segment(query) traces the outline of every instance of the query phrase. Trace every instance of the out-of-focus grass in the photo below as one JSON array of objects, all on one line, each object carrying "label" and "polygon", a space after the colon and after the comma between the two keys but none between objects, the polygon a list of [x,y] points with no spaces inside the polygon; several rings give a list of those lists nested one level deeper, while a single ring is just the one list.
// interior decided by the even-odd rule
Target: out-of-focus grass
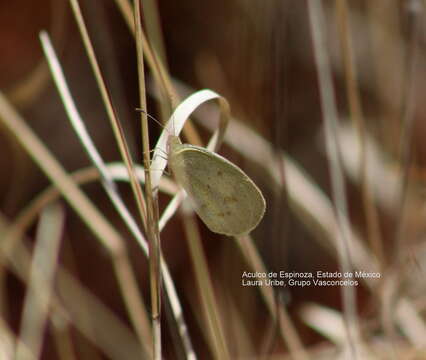
[{"label": "out-of-focus grass", "polygon": [[[414,0],[382,2],[314,1],[226,2],[142,2],[142,31],[135,31],[132,5],[127,1],[94,3],[89,1],[71,2],[80,26],[76,27],[67,2],[52,2],[53,7],[41,12],[42,3],[19,7],[3,4],[0,10],[2,60],[0,111],[2,146],[0,161],[4,174],[0,181],[1,220],[0,227],[0,357],[56,359],[116,358],[283,359],[338,358],[359,359],[422,358],[425,346],[424,293],[421,277],[424,262],[423,220],[424,106],[420,100],[424,90],[424,2]],[[142,131],[135,108],[142,106],[164,122],[183,99],[200,88],[209,88],[226,97],[234,117],[224,133],[221,153],[244,168],[262,189],[268,201],[265,219],[250,236],[235,239],[211,235],[195,217],[166,205],[178,188],[167,179],[154,189],[146,188],[138,163],[145,161],[161,129],[152,122]],[[242,287],[242,273],[344,271],[380,272],[380,278],[362,278],[357,287]],[[66,78],[56,85],[72,94],[72,103],[64,104],[69,114],[75,105],[74,130],[70,127],[42,55],[32,50],[40,48],[38,32],[47,29],[61,67],[52,71],[56,81],[62,70]],[[217,113],[224,109],[209,102],[193,113],[184,130],[185,142],[201,145],[217,128]],[[147,265],[148,246],[152,252],[157,238],[159,260]],[[172,214],[164,229],[156,223],[166,208]],[[146,61],[137,71],[135,35],[140,56]],[[130,180],[131,186],[118,185],[118,178]],[[87,154],[97,169],[87,168]],[[29,19],[13,25],[12,17]],[[90,181],[98,185],[80,187]]]}]

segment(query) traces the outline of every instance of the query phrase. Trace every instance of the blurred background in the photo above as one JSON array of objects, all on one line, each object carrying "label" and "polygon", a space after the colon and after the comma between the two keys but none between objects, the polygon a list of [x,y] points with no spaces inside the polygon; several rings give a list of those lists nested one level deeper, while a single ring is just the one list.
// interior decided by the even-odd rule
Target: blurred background
[{"label": "blurred background", "polygon": [[[424,286],[425,256],[425,121],[425,0],[359,1],[325,0],[312,7],[312,1],[142,1],[142,25],[151,47],[166,67],[175,98],[161,98],[158,81],[149,63],[145,67],[148,113],[164,121],[164,103],[173,108],[193,91],[208,88],[227,98],[234,119],[220,153],[243,169],[261,189],[268,203],[265,217],[249,237],[235,239],[212,233],[197,220],[208,277],[198,280],[203,271],[192,254],[185,216],[177,212],[161,233],[161,245],[183,312],[191,345],[184,345],[168,296],[163,293],[162,338],[164,359],[192,358],[192,349],[199,359],[300,359],[319,358],[426,359],[425,290]],[[76,104],[92,139],[105,162],[123,162],[69,1],[0,1],[0,87],[1,91],[0,212],[0,358],[81,359],[149,358],[151,342],[149,323],[150,309],[148,261],[141,248],[114,209],[85,150],[70,124],[43,54],[38,34],[44,29],[50,36]],[[121,9],[133,10],[129,1],[93,1],[80,0],[80,6],[99,65],[134,161],[143,164],[137,63],[132,16],[126,18]],[[66,198],[53,192],[55,187],[40,162],[47,164],[46,156],[36,161],[39,152],[18,123],[8,121],[11,107],[84,192],[122,242],[124,256],[97,236]],[[361,281],[345,294],[354,301],[344,304],[342,286],[242,287],[242,272],[293,272],[340,271],[344,269],[380,273],[380,279]],[[204,105],[192,120],[199,138],[206,143],[212,132],[200,123],[216,124],[218,115],[214,105]],[[131,187],[123,182],[116,184],[127,207],[142,229]],[[328,95],[335,100],[336,123],[328,133],[324,124],[334,118],[323,102]],[[158,124],[150,120],[150,139],[152,147],[162,130]],[[328,56],[330,73],[318,60],[318,48]],[[332,95],[324,90],[319,74],[332,81]],[[341,200],[330,173],[344,182]],[[211,286],[216,306],[207,305],[204,295]],[[160,215],[171,197],[160,193]],[[328,150],[336,142],[337,168]],[[320,33],[325,41],[315,44],[313,33]],[[314,20],[324,14],[320,29]],[[345,257],[340,243],[349,244]],[[50,273],[42,269],[51,260]],[[221,329],[212,329],[212,317]],[[148,328],[137,319],[146,317]]]}]

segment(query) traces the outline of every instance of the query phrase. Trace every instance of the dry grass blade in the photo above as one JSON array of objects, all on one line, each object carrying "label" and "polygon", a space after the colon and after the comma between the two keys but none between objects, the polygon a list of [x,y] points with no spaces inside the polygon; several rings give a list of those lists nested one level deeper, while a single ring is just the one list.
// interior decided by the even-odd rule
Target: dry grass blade
[{"label": "dry grass blade", "polygon": [[[170,100],[172,107],[176,106],[178,99],[172,86],[165,66],[152,49],[142,28],[140,40],[142,43],[144,50],[144,55],[149,66],[156,80],[157,85],[159,85],[162,93],[162,102],[167,102]],[[122,14],[125,21],[133,36],[135,36],[135,28],[133,10],[128,0],[114,0]]]},{"label": "dry grass blade", "polygon": [[[56,83],[67,113],[76,133],[90,158],[101,174],[102,180],[102,184],[111,201],[142,248],[148,254],[148,248],[146,242],[135,221],[122,200],[112,179],[101,157],[89,135],[75,105],[66,82],[58,60],[52,46],[46,33],[42,33],[40,36],[45,53],[52,71],[52,75]],[[139,324],[135,324],[138,328],[142,339],[150,335],[149,328],[139,328]]]},{"label": "dry grass blade", "polygon": [[187,237],[193,265],[196,270],[195,273],[197,288],[202,300],[203,316],[207,325],[208,342],[210,346],[215,358],[224,360],[231,359],[227,343],[224,334],[223,326],[217,304],[215,298],[211,280],[208,269],[207,260],[203,252],[200,236],[194,216],[196,216],[189,204],[184,202],[182,210],[184,217],[184,226]]},{"label": "dry grass blade", "polygon": [[154,55],[153,57],[155,70],[160,75],[158,85],[167,90],[163,95],[162,100],[159,105],[161,117],[161,119],[167,119],[171,112],[170,104],[174,108],[178,100],[175,96],[173,89],[170,89],[170,83],[169,70],[167,64],[167,59],[163,33],[162,30],[160,21],[159,6],[156,1],[149,0],[147,1],[142,1],[142,8],[150,46],[146,42],[145,35],[142,30],[140,34],[141,44],[144,49],[151,48]]},{"label": "dry grass blade", "polygon": [[145,19],[148,37],[152,46],[156,50],[155,52],[158,58],[162,64],[166,64],[166,52],[164,42],[163,35],[160,22],[160,17],[159,13],[158,4],[152,0],[142,1],[143,11],[145,15]]},{"label": "dry grass blade", "polygon": [[[335,256],[339,245],[336,240],[337,223],[331,202],[304,170],[288,156],[283,153],[278,161],[282,161],[286,171],[286,184],[293,209],[319,244],[329,251],[331,255]],[[276,171],[280,168],[279,164],[274,164],[277,158],[271,151],[270,144],[255,132],[234,119],[230,124],[223,141],[232,148],[264,169],[269,175],[275,186],[281,186],[279,173]],[[356,270],[374,273],[379,272],[379,264],[376,258],[368,250],[357,235],[355,230],[351,229],[352,248],[351,259]],[[420,317],[412,301],[404,296],[400,301],[405,304],[403,308],[397,307],[396,311],[398,315],[395,320],[412,343],[417,344],[418,335],[413,336],[410,322],[405,320],[411,316],[405,316],[406,312],[416,314],[416,323],[423,324],[415,327],[420,331],[416,334],[422,334],[426,337],[424,322]],[[390,174],[384,173],[386,178],[394,179],[379,191],[378,187],[374,193],[382,194],[383,203],[390,208],[394,203],[395,197],[386,198],[387,191],[394,189],[400,191],[399,182]],[[196,119],[201,125],[213,132],[215,128],[211,120],[216,110],[213,106],[205,106],[200,112],[200,117]],[[372,147],[368,145],[375,159],[370,161],[371,166],[379,165],[374,171],[384,171],[382,162]],[[373,290],[377,288],[377,279],[371,278],[362,278],[368,289]],[[187,88],[180,87],[183,92],[188,92]]]},{"label": "dry grass blade", "polygon": [[[341,166],[341,159],[339,155],[338,132],[338,117],[334,91],[332,83],[332,78],[324,32],[325,26],[324,13],[321,2],[309,1],[309,16],[313,41],[315,62],[316,62],[325,132],[325,139],[327,152],[327,156],[330,168],[330,176],[332,187],[332,191],[338,227],[338,253],[339,265],[342,273],[349,272],[353,270],[351,258],[353,250],[351,236],[343,173]],[[349,345],[354,359],[359,358],[358,349],[361,344],[361,340],[358,319],[355,291],[353,287],[343,287],[341,290],[345,319],[345,323]]]},{"label": "dry grass blade", "polygon": [[[222,143],[228,126],[230,122],[230,112],[229,105],[226,100],[218,94],[208,89],[204,89],[193,93],[180,103],[170,118],[155,146],[155,152],[153,156],[152,168],[155,168],[157,171],[153,173],[153,186],[156,187],[160,179],[167,164],[167,160],[160,153],[167,153],[167,140],[171,134],[178,135],[183,128],[185,123],[194,111],[203,104],[211,100],[218,100],[220,110],[220,122],[209,142],[207,148],[213,151],[217,150]],[[176,212],[180,204],[186,196],[185,192],[180,192],[171,200],[161,216],[159,222],[160,232]]]},{"label": "dry grass blade", "polygon": [[[161,285],[162,281],[161,274],[161,250],[160,233],[158,223],[159,212],[158,199],[158,193],[153,186],[151,179],[151,172],[150,149],[148,119],[146,111],[140,113],[141,118],[141,122],[143,153],[143,157],[145,172],[145,191],[147,218],[146,230],[149,243],[149,270],[150,284],[151,306],[151,313],[153,337],[153,356],[155,360],[161,360],[162,356],[161,325],[161,298],[162,290]],[[141,109],[147,109],[143,48],[141,38],[142,31],[140,1],[138,0],[134,2],[135,35],[137,54],[138,82],[139,88],[139,101]]]},{"label": "dry grass blade", "polygon": [[345,327],[343,319],[340,313],[332,309],[327,308],[320,306],[316,304],[306,303],[301,310],[301,316],[307,324],[321,333],[324,337],[329,339],[338,346],[342,346],[346,343],[345,331]]},{"label": "dry grass blade", "polygon": [[384,265],[385,260],[381,234],[377,210],[373,201],[373,196],[368,179],[368,161],[366,145],[366,138],[367,134],[360,96],[360,90],[358,84],[358,73],[355,64],[354,52],[348,10],[348,4],[347,0],[336,0],[336,9],[339,31],[341,35],[341,44],[346,80],[346,88],[350,111],[350,116],[353,125],[357,132],[360,151],[360,160],[358,170],[360,175],[361,187],[367,227],[367,237],[370,243],[370,246],[378,259],[380,264]]},{"label": "dry grass blade", "polygon": [[[73,126],[76,133],[87,152],[90,158],[97,168],[102,176],[102,184],[112,203],[136,239],[142,247],[147,253],[146,243],[134,219],[129,212],[121,198],[113,181],[100,155],[92,141],[80,116],[73,100],[66,82],[58,60],[52,46],[46,33],[42,33],[40,37],[53,77],[57,86],[69,118]],[[119,284],[128,284],[123,287],[124,294],[129,294],[126,298],[128,302],[130,310],[135,313],[130,317],[135,320],[133,325],[137,330],[142,344],[144,339],[151,337],[151,333],[145,310],[139,297],[136,286],[130,286],[132,282],[126,281],[132,276],[125,261],[123,262],[119,256],[119,265],[117,268],[118,274],[123,281]]]},{"label": "dry grass blade", "polygon": [[[28,228],[45,206],[47,206],[60,198],[61,192],[53,185],[39,194],[19,215],[17,215],[11,227],[18,229],[22,231]],[[94,182],[98,182],[100,179],[100,174],[95,168],[91,167],[81,169],[69,175],[76,184],[83,185]],[[123,181],[130,182],[125,164],[119,163],[113,163],[111,164],[106,164],[108,170],[111,176],[114,181]],[[160,184],[160,187],[166,194],[171,195],[176,194],[177,188],[174,183],[163,178]],[[143,183],[144,181],[144,170],[140,167],[136,167],[136,171],[139,180]],[[147,246],[141,248],[147,250]]]},{"label": "dry grass blade", "polygon": [[0,10],[0,103],[0,165],[4,173],[0,180],[0,315],[0,359],[122,360],[202,359],[281,360],[426,360],[426,284],[423,280],[426,266],[426,144],[422,136],[426,131],[426,104],[420,100],[426,89],[426,69],[420,65],[426,56],[424,24],[426,0],[352,2],[347,0],[291,2],[114,0],[103,2],[80,0],[25,5],[5,2]]},{"label": "dry grass blade", "polygon": [[109,94],[103,78],[102,73],[96,58],[94,50],[77,0],[70,0],[72,7],[81,35],[97,84],[99,88],[104,105],[122,158],[128,169],[131,180],[130,184],[132,188],[140,216],[143,223],[146,229],[146,216],[145,201],[139,184],[134,173],[134,166],[121,124],[116,114]]},{"label": "dry grass blade", "polygon": [[[367,168],[366,169],[368,185],[372,188],[373,199],[379,205],[382,210],[386,210],[389,214],[395,209],[397,202],[401,195],[402,185],[401,180],[396,171],[393,171],[392,167],[386,165],[386,155],[380,148],[379,144],[370,135],[365,135],[365,147]],[[340,142],[347,145],[341,147],[342,158],[346,173],[355,182],[361,181],[360,176],[359,168],[362,162],[361,149],[356,133],[352,127],[344,125],[339,130],[339,134]]]},{"label": "dry grass blade", "polygon": [[[76,186],[59,163],[53,158],[44,146],[26,125],[24,121],[0,93],[0,118],[9,130],[16,136],[18,140],[34,160],[57,187],[68,202],[75,210],[101,243],[110,252],[119,279],[123,274],[122,268],[124,263],[128,264],[128,259],[122,238],[90,201]],[[137,288],[133,275],[125,279],[123,296],[131,307],[136,303],[141,304],[141,301],[135,301],[135,297],[138,293],[133,289]],[[132,317],[139,316],[138,319],[134,319],[134,324],[143,324],[143,310],[136,310],[133,308],[128,308]],[[129,276],[132,273],[126,272]],[[8,235],[13,238],[13,234]]]},{"label": "dry grass blade", "polygon": [[4,320],[4,319],[0,317],[0,359],[12,359],[14,356],[14,349],[15,345],[22,347],[23,355],[25,359],[32,360],[36,360],[36,358],[30,350],[26,344],[22,343],[20,339],[15,337],[13,330],[9,328],[8,324]]},{"label": "dry grass blade", "polygon": [[16,137],[19,143],[26,149],[29,154],[50,179],[60,190],[64,197],[75,210],[104,246],[112,253],[122,251],[122,241],[120,236],[115,230],[93,205],[90,201],[77,187],[69,177],[63,168],[54,158],[43,144],[33,133],[24,120],[14,109],[1,92],[0,94],[0,118],[2,122]]},{"label": "dry grass blade", "polygon": [[[304,170],[284,152],[277,157],[273,154],[269,143],[257,133],[234,118],[230,123],[223,141],[235,151],[259,166],[268,174],[274,186],[282,186],[278,169],[283,165],[286,170],[286,184],[291,202],[303,221],[310,225],[307,228],[321,244],[334,255],[337,248],[336,237],[337,225],[331,202]],[[377,260],[373,257],[352,229],[352,259],[354,266],[358,269],[374,272],[380,271]],[[208,104],[200,109],[199,115],[196,119],[200,125],[212,132],[216,129],[213,120],[217,109],[213,106]],[[180,84],[175,84],[184,94],[192,91]],[[276,163],[278,161],[283,164]]]},{"label": "dry grass blade", "polygon": [[[170,133],[175,134],[179,134],[181,128],[186,120],[195,109],[203,103],[215,98],[222,99],[216,94],[209,90],[203,90],[193,94],[183,101],[175,111],[160,138],[156,146],[156,152],[154,155],[154,161],[153,165],[157,169],[164,169],[165,163],[165,159],[157,155],[157,153],[166,151],[166,142]],[[220,124],[219,128],[212,137],[208,147],[212,150],[217,149],[225,136],[225,132],[228,126],[229,116],[229,108],[227,103],[219,102],[219,105],[224,106],[224,110],[221,111],[223,120]],[[163,213],[160,222],[160,229],[162,229],[177,209],[184,196],[178,193],[169,204]],[[268,308],[273,315],[274,313],[274,301],[271,289],[262,286],[261,291],[265,291],[265,298],[267,301]],[[303,348],[297,340],[297,336],[293,336],[294,341],[291,341],[290,348],[294,349],[294,353],[298,354],[297,358],[306,358],[306,354],[303,353]],[[244,245],[239,242],[240,246],[252,246],[254,250],[253,244],[249,241],[244,241]],[[258,266],[258,262],[253,268],[259,271],[265,271],[265,267]],[[160,172],[155,176],[162,176]],[[285,337],[286,333],[281,333]]]},{"label": "dry grass blade", "polygon": [[[107,168],[89,136],[78,112],[71,96],[59,63],[57,59],[46,34],[43,34],[41,38],[50,64],[52,68],[52,72],[70,119],[88,154],[102,175],[103,182],[102,183],[106,191],[112,202],[146,255],[148,255],[148,245],[142,234],[137,226],[135,221],[127,209],[120,197],[113,183],[113,174]],[[167,273],[166,291],[169,297],[175,299],[170,303],[174,304],[173,310],[176,322],[180,323],[179,327],[185,350],[187,354],[188,358],[192,358],[194,355],[189,339],[184,340],[183,338],[187,337],[186,331],[186,327],[179,302],[166,264],[162,264],[163,273]],[[142,174],[138,175],[137,171],[138,169],[140,174],[143,170],[135,167],[136,174],[144,184],[146,177]],[[149,338],[148,334],[142,333],[146,330],[140,329],[141,338]],[[128,173],[125,179],[129,180]],[[160,190],[164,186],[160,184]],[[120,169],[124,169],[121,165]]]},{"label": "dry grass blade", "polygon": [[[127,327],[123,325],[121,321],[87,289],[82,286],[78,280],[61,267],[58,267],[57,276],[57,283],[60,289],[51,295],[52,312],[51,320],[58,319],[52,322],[54,326],[63,327],[63,323],[70,322],[85,336],[102,350],[105,354],[114,359],[128,359],[139,358],[140,347],[134,336]],[[9,264],[9,268],[26,284],[29,280],[27,276],[30,265],[30,255],[21,238],[21,234],[19,227],[12,235],[17,239],[11,239],[10,229],[7,234],[1,234],[5,240],[0,245],[0,262],[4,265]],[[120,341],[128,346],[125,350],[115,346],[115,341]],[[13,252],[8,244],[8,240],[13,240],[15,244]],[[2,218],[1,223],[3,228],[12,227],[7,225],[6,220]],[[68,301],[63,303],[59,297]],[[102,331],[106,328],[110,330],[108,332]],[[34,295],[40,296],[39,292]]]},{"label": "dry grass blade", "polygon": [[[191,360],[195,360],[196,356],[189,337],[188,330],[183,312],[172,277],[168,268],[167,264],[163,259],[162,267],[164,286],[173,314],[187,359]],[[14,223],[9,230],[13,234],[20,233],[29,227],[37,215],[44,207],[57,200],[62,195],[56,187],[52,186],[41,193],[17,216]],[[89,182],[99,181],[101,175],[91,167],[86,169],[82,169],[71,175],[75,182],[82,185]],[[126,167],[122,163],[106,164],[108,172],[114,181],[130,181]],[[174,184],[163,177],[160,183],[160,190],[170,195],[175,194],[178,190]],[[144,183],[144,170],[140,167],[136,167],[136,173],[140,181]],[[13,238],[9,236],[6,238],[12,242],[18,240],[16,236]],[[148,246],[142,247],[146,256],[148,255]],[[10,249],[9,241],[5,241],[3,245]]]},{"label": "dry grass blade", "polygon": [[105,187],[107,191],[116,191],[116,188],[107,170],[103,161],[92,140],[78,111],[71,94],[64,75],[53,47],[48,35],[46,32],[41,32],[40,37],[41,43],[51,70],[52,76],[54,80],[69,118],[78,137],[91,160],[98,169],[101,175]]},{"label": "dry grass blade", "polygon": [[208,89],[204,89],[193,93],[178,105],[171,116],[155,146],[155,151],[153,157],[152,168],[156,169],[152,176],[152,184],[154,188],[157,186],[165,168],[168,160],[161,156],[162,153],[168,153],[167,145],[167,141],[170,135],[174,135],[178,136],[189,118],[194,111],[203,104],[211,100],[218,100],[220,108],[220,121],[219,126],[215,127],[217,129],[211,140],[208,149],[216,151],[221,144],[230,120],[230,116],[229,105],[225,99],[215,92]]},{"label": "dry grass blade", "polygon": [[405,69],[406,76],[403,85],[403,89],[401,123],[401,130],[400,148],[398,152],[398,161],[401,168],[402,186],[402,190],[398,208],[399,212],[397,228],[395,238],[394,256],[396,261],[401,261],[400,250],[404,244],[404,237],[406,221],[406,215],[408,196],[409,178],[408,174],[413,160],[413,148],[412,144],[413,134],[413,129],[415,122],[415,106],[416,78],[418,73],[419,59],[419,49],[420,19],[424,16],[422,4],[417,0],[411,0],[407,6],[409,6],[408,13],[409,13],[408,20],[410,27],[409,41],[405,59],[406,64]]},{"label": "dry grass blade", "polygon": [[[303,360],[310,359],[297,332],[291,320],[287,317],[286,309],[282,309],[285,305],[279,303],[278,312],[277,311],[276,300],[274,292],[272,288],[268,286],[261,286],[259,290],[270,314],[275,323],[280,323],[279,330],[284,343],[287,344],[290,351],[295,360]],[[257,273],[268,273],[267,268],[258,251],[257,250],[252,238],[249,236],[236,238],[237,244],[244,258],[248,263],[253,271]]]},{"label": "dry grass blade", "polygon": [[[162,95],[160,100],[162,104],[170,102],[172,108],[176,107],[180,101],[178,94],[175,90],[165,65],[162,62],[153,49],[152,49],[142,28],[141,29],[139,41],[141,41],[143,49],[143,53],[156,81],[156,86],[159,86]],[[134,17],[132,9],[127,0],[115,0],[115,1],[123,16],[125,21],[131,32],[135,37]],[[184,134],[192,144],[201,145],[202,143],[201,139],[191,122],[187,122],[184,129]],[[163,115],[168,113],[167,105],[162,105],[162,112]]]},{"label": "dry grass blade", "polygon": [[[295,210],[299,215],[302,221],[306,222],[308,228],[319,242],[334,254],[338,246],[335,234],[337,227],[331,204],[327,198],[305,173],[290,158],[283,156],[282,160],[285,164],[289,195]],[[226,143],[230,145],[237,151],[241,151],[260,165],[271,162],[265,160],[274,161],[274,157],[269,153],[269,145],[256,134],[248,129],[244,129],[238,122],[233,121],[225,139]],[[400,300],[404,307],[397,307],[396,311],[397,315],[396,321],[411,342],[417,344],[418,338],[426,338],[425,325],[414,305],[409,299],[404,297]],[[367,250],[352,229],[353,246],[352,259],[355,269],[375,273],[379,271],[378,261]],[[364,278],[365,285],[371,290],[376,289],[377,283],[376,279],[370,278]],[[416,314],[417,334],[412,333],[412,327],[408,319],[412,317],[407,314]],[[267,168],[271,173],[271,179],[278,179],[274,171],[277,167]],[[241,130],[245,136],[236,137],[236,133],[241,134]],[[235,127],[239,128],[234,135]]]},{"label": "dry grass blade", "polygon": [[[24,359],[26,350],[22,345],[23,343],[27,344],[35,358],[40,357],[44,331],[48,318],[48,313],[50,305],[50,300],[53,289],[53,279],[56,270],[64,220],[64,212],[62,208],[54,204],[44,209],[39,222],[35,248],[30,273],[27,291],[22,314],[20,335],[19,338],[23,341],[18,344],[15,355],[18,359]],[[39,295],[35,295],[38,291]]]}]

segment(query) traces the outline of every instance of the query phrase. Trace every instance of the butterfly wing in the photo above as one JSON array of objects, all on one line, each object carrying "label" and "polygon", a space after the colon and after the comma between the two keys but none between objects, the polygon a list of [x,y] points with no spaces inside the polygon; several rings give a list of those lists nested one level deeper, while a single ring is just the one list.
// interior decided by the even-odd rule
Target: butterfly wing
[{"label": "butterfly wing", "polygon": [[232,236],[246,234],[256,227],[264,215],[265,207],[265,201],[260,191],[250,178],[239,168],[224,158],[217,154],[200,147],[179,144],[169,157],[169,164],[176,179],[188,194],[195,211],[211,231]]}]

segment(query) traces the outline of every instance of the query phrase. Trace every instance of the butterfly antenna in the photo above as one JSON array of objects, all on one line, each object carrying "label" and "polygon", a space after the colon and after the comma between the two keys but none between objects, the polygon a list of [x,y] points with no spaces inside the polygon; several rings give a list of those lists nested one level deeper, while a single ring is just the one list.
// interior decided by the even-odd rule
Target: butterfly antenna
[{"label": "butterfly antenna", "polygon": [[161,126],[164,130],[164,125],[158,120],[153,116],[148,113],[148,112],[143,109],[139,108],[135,108],[135,111],[144,113],[145,114],[151,119]]}]

